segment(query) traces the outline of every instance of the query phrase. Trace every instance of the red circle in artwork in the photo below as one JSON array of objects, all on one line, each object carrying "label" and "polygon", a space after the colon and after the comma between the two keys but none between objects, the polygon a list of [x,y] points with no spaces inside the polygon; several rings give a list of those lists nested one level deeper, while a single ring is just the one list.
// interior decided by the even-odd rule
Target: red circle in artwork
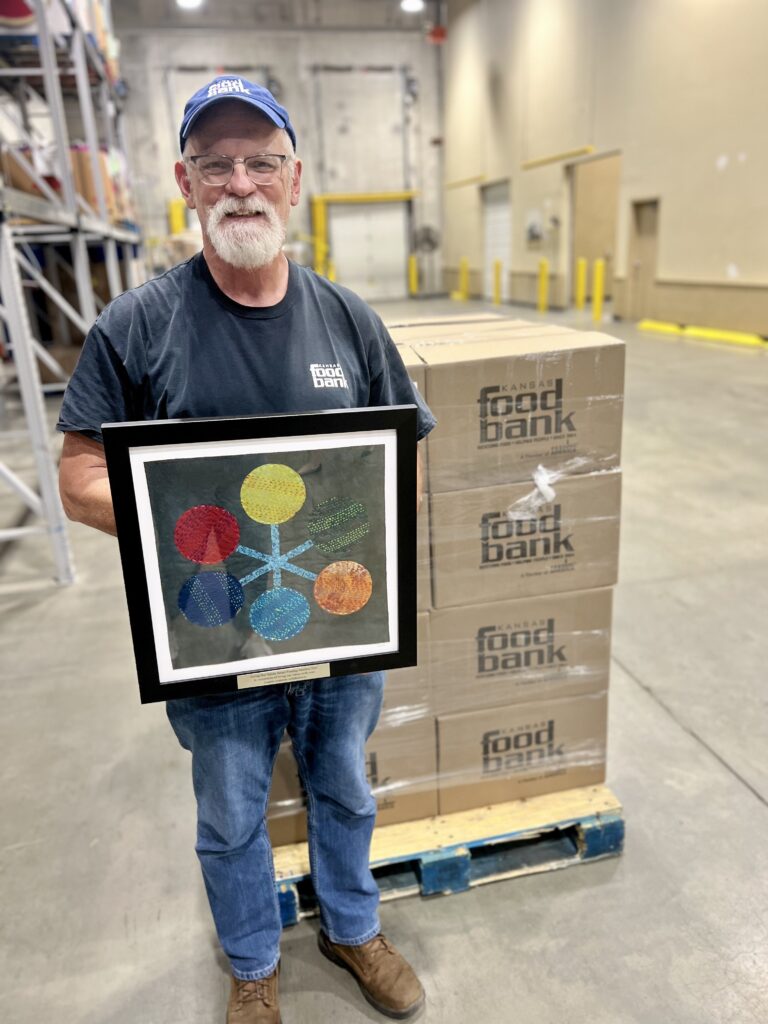
[{"label": "red circle in artwork", "polygon": [[239,526],[234,516],[229,512],[221,507],[209,505],[199,505],[189,509],[180,516],[174,529],[174,541],[181,554],[191,561],[202,564],[214,564],[222,561],[234,551],[239,541]]}]

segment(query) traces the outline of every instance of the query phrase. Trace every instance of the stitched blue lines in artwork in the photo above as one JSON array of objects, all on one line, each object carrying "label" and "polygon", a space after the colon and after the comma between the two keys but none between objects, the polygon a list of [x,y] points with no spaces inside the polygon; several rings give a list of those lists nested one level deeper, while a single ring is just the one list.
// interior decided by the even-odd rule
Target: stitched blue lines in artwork
[{"label": "stitched blue lines in artwork", "polygon": [[252,629],[266,639],[276,641],[286,640],[300,633],[309,621],[310,613],[310,604],[301,593],[290,588],[278,587],[265,592],[252,604],[249,617]]},{"label": "stitched blue lines in artwork", "polygon": [[270,572],[274,573],[274,587],[281,587],[282,571],[285,570],[310,580],[315,580],[317,575],[292,564],[291,560],[314,546],[310,539],[282,555],[280,551],[280,539],[279,526],[271,525],[271,541],[272,551],[271,555],[257,551],[244,545],[238,545],[237,552],[264,562],[265,564],[239,580],[244,585],[251,582],[260,576]]},{"label": "stitched blue lines in artwork", "polygon": [[244,603],[244,593],[240,582],[229,573],[217,571],[200,573],[187,579],[180,589],[178,600],[179,608],[188,620],[196,625],[208,628],[222,625],[233,619]]}]

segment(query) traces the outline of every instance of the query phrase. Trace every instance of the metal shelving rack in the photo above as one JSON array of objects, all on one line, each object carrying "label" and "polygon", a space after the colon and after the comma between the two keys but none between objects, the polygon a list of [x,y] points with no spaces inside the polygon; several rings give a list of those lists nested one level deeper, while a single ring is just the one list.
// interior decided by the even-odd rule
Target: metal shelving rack
[{"label": "metal shelving rack", "polygon": [[[59,196],[22,151],[5,150],[39,189],[40,196],[10,188],[0,188],[0,317],[4,322],[16,384],[20,394],[39,487],[37,494],[7,465],[0,460],[0,479],[14,491],[37,522],[0,530],[0,543],[30,534],[48,534],[52,549],[56,580],[63,585],[74,581],[74,569],[63,509],[58,495],[57,474],[43,398],[44,390],[63,389],[68,375],[35,336],[25,294],[25,286],[39,287],[52,303],[62,324],[66,318],[84,335],[96,316],[98,303],[91,280],[89,245],[103,248],[108,287],[111,298],[135,284],[131,250],[141,242],[137,231],[111,224],[100,164],[100,143],[124,149],[120,122],[121,100],[109,78],[104,59],[68,4],[58,0],[69,32],[54,35],[49,28],[44,0],[30,0],[37,19],[37,35],[0,34],[0,89],[8,90],[16,102],[18,135],[29,152],[41,143],[27,112],[27,101],[43,99],[51,121],[57,176],[62,186]],[[70,159],[70,140],[64,96],[75,102],[87,148],[96,203],[94,209],[76,190]],[[61,293],[59,272],[62,267],[74,276],[78,309]],[[42,386],[37,359],[44,362],[59,384]],[[34,254],[44,247],[48,277]],[[71,267],[57,252],[62,246],[70,248]],[[117,245],[123,249],[123,274]],[[98,120],[93,95],[98,96]]]}]

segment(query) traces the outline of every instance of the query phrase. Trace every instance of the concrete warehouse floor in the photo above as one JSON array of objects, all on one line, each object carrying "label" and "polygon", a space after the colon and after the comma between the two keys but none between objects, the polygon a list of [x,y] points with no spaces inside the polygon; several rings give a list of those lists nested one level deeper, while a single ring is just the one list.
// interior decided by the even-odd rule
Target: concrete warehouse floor
[{"label": "concrete warehouse floor", "polygon": [[[765,526],[768,368],[766,352],[641,334],[627,325],[606,323],[603,328],[626,339],[628,348],[621,570],[616,598],[608,782],[625,805],[628,844],[622,858],[491,885],[457,896],[396,901],[382,907],[383,928],[420,970],[429,996],[423,1020],[437,1024],[563,1024],[764,1024],[768,1016],[768,728],[764,647],[768,551]],[[214,934],[193,849],[194,813],[188,761],[167,726],[163,706],[139,707],[116,543],[76,525],[72,530],[79,580],[71,589],[51,585],[47,546],[29,539],[15,545],[0,565],[0,659],[2,663],[0,899],[1,903],[0,1019],[9,1024],[205,1024],[223,1020],[228,977]],[[362,1000],[352,980],[323,960],[315,946],[317,924],[309,920],[284,933],[282,1000],[284,1024],[383,1020]],[[422,302],[383,308],[384,313],[458,311],[455,304]],[[555,315],[548,319],[590,328],[589,320]],[[510,315],[536,318],[529,310],[505,309]]]}]

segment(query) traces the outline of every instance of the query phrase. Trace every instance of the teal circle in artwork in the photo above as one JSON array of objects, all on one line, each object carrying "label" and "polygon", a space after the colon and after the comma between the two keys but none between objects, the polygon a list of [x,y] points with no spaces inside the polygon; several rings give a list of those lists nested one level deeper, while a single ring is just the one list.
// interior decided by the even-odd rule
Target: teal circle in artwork
[{"label": "teal circle in artwork", "polygon": [[337,496],[325,500],[317,504],[310,515],[308,526],[309,535],[316,547],[323,553],[334,556],[350,550],[354,545],[368,534],[370,526],[366,507],[359,501],[347,497]]},{"label": "teal circle in artwork", "polygon": [[200,573],[189,577],[181,587],[178,598],[178,607],[189,622],[201,627],[210,628],[223,625],[232,620],[243,605],[245,600],[243,589],[238,580],[230,574],[220,571]]},{"label": "teal circle in artwork", "polygon": [[310,605],[306,598],[299,592],[290,588],[278,587],[265,592],[251,605],[249,618],[253,630],[267,640],[283,641],[295,636],[305,628],[310,616]]}]

